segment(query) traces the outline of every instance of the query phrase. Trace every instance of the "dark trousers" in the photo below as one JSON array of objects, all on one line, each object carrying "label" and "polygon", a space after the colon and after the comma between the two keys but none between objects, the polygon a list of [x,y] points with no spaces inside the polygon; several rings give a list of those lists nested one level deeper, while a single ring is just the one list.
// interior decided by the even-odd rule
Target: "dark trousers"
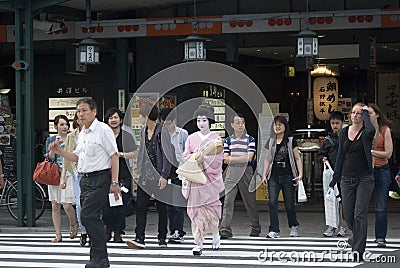
[{"label": "dark trousers", "polygon": [[348,226],[352,230],[353,236],[352,247],[353,251],[357,251],[361,257],[364,252],[366,245],[368,221],[368,208],[374,185],[374,179],[373,174],[363,176],[353,177],[342,176],[341,181],[343,210],[344,218]]},{"label": "dark trousers", "polygon": [[279,193],[282,188],[283,195],[285,208],[286,210],[289,228],[300,225],[297,220],[295,206],[295,187],[293,184],[293,176],[289,175],[282,175],[276,176],[272,175],[268,181],[269,206],[270,210],[270,222],[269,231],[280,232],[279,226],[278,209],[278,199]]},{"label": "dark trousers", "polygon": [[104,224],[101,218],[103,207],[108,198],[108,194],[110,189],[111,179],[111,173],[105,172],[92,177],[82,177],[80,184],[81,190],[81,194],[80,198],[81,202],[81,219],[82,223],[86,228],[86,230],[91,240],[90,257],[92,259],[97,259],[108,258],[106,243]]},{"label": "dark trousers", "polygon": [[[144,239],[145,237],[145,230],[147,219],[147,212],[149,204],[149,200],[152,193],[157,192],[158,186],[157,188],[158,180],[146,180],[146,188],[143,189],[143,185],[141,183],[137,189],[136,212],[136,225],[135,232],[137,237]],[[157,199],[157,194],[154,194],[156,202],[156,206],[158,213],[158,239],[165,239],[167,234],[167,205]]]},{"label": "dark trousers", "polygon": [[167,187],[172,188],[171,193],[171,202],[167,207],[168,212],[169,226],[170,233],[172,236],[176,230],[178,231],[180,236],[182,237],[187,233],[183,231],[184,219],[184,215],[186,208],[181,204],[180,200],[184,199],[181,192],[182,181],[178,179],[173,179],[175,180],[171,180],[171,184]]},{"label": "dark trousers", "polygon": [[120,180],[121,185],[125,186],[129,191],[128,193],[121,191],[122,199],[124,204],[121,206],[110,207],[108,198],[103,210],[103,219],[104,225],[109,226],[112,231],[121,231],[125,230],[126,226],[126,213],[128,202],[132,195],[131,192],[131,178],[128,178]]}]

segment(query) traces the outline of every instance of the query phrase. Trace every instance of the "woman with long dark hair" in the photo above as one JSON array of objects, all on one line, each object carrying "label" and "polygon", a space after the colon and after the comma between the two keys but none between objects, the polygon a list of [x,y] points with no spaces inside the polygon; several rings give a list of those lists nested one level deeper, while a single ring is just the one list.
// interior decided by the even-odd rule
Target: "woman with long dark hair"
[{"label": "woman with long dark hair", "polygon": [[302,179],[303,172],[301,159],[298,147],[297,142],[293,137],[289,137],[289,125],[285,117],[281,116],[275,116],[272,126],[271,137],[267,142],[265,146],[266,150],[262,174],[262,183],[268,187],[269,199],[269,205],[270,221],[269,232],[266,237],[275,239],[280,237],[279,221],[278,216],[278,196],[281,189],[282,189],[288,221],[289,228],[291,228],[290,237],[297,237],[299,223],[297,220],[295,206],[295,188],[298,184],[298,181]]},{"label": "woman with long dark hair", "polygon": [[375,181],[374,188],[375,216],[375,241],[378,247],[386,247],[386,242],[387,226],[388,222],[387,217],[387,201],[389,188],[392,178],[392,176],[388,162],[393,152],[393,145],[389,121],[376,104],[373,103],[368,105],[368,108],[370,119],[376,130],[371,152],[373,158],[374,170],[374,177]]}]

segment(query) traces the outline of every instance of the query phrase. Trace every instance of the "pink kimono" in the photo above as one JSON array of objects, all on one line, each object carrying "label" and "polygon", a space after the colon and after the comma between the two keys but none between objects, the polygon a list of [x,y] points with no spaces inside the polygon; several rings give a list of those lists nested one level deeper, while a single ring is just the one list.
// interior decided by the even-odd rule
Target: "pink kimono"
[{"label": "pink kimono", "polygon": [[[192,232],[195,244],[203,243],[204,237],[207,233],[214,233],[218,232],[219,219],[221,218],[222,210],[222,205],[219,199],[220,197],[220,192],[224,191],[224,186],[222,174],[223,151],[219,155],[204,156],[203,171],[207,178],[207,182],[205,185],[187,181],[188,184],[182,188],[183,195],[187,200],[187,213],[191,221]],[[208,140],[222,140],[216,132],[211,132],[204,137],[199,131],[190,135],[186,142],[183,157],[187,159],[194,153]]]}]

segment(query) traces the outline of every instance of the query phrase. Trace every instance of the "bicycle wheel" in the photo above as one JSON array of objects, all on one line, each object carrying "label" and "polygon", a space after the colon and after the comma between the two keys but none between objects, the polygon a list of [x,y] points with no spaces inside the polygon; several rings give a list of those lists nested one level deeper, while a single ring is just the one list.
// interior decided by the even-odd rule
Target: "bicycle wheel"
[{"label": "bicycle wheel", "polygon": [[[10,185],[10,186],[7,192],[6,197],[7,207],[9,212],[14,219],[18,219],[18,207],[17,180]],[[34,193],[35,203],[34,207],[35,211],[35,219],[38,220],[42,215],[45,209],[45,197],[42,191],[39,186],[35,183],[34,187],[35,187]],[[26,218],[24,218],[24,222],[28,222]]]},{"label": "bicycle wheel", "polygon": [[38,220],[42,215],[45,209],[45,197],[42,189],[40,185],[36,182],[35,183],[35,219]]},{"label": "bicycle wheel", "polygon": [[17,220],[18,218],[18,200],[17,185],[17,181],[14,182],[9,184],[9,187],[6,194],[6,200],[7,208],[12,217]]}]

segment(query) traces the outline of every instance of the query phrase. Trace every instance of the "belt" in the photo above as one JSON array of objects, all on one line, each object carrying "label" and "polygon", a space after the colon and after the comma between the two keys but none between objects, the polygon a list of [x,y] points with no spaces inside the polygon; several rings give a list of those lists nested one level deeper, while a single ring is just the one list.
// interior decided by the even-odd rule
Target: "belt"
[{"label": "belt", "polygon": [[87,178],[90,177],[97,176],[103,174],[107,172],[110,173],[110,169],[103,169],[105,170],[101,170],[87,173],[82,173],[82,176]]},{"label": "belt", "polygon": [[238,163],[228,164],[228,166],[236,167],[240,167],[251,166],[251,162],[247,162],[249,163]]}]

